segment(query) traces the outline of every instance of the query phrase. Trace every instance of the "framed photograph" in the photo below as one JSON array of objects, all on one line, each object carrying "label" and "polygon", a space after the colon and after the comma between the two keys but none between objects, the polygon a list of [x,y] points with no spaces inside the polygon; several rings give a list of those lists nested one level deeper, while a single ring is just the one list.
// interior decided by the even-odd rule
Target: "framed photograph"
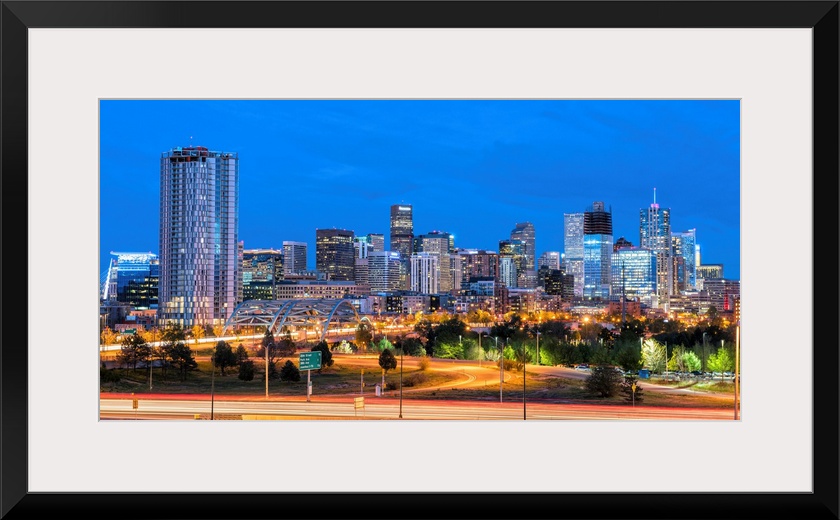
[{"label": "framed photograph", "polygon": [[[552,518],[838,518],[838,350],[829,325],[837,322],[838,150],[838,1],[658,2],[268,2],[184,1],[2,1],[2,89],[3,297],[0,404],[0,517],[12,519],[72,515],[135,518],[397,517]],[[579,108],[554,111],[552,106],[655,103],[672,116],[629,129],[623,142],[609,140],[625,121],[603,111],[561,136],[577,148],[577,170],[588,173],[586,155],[617,145],[627,148],[603,182],[631,191],[668,157],[723,153],[696,128],[710,124],[721,105],[731,117],[731,154],[738,157],[738,183],[707,170],[674,167],[682,201],[739,218],[739,265],[738,332],[742,380],[735,420],[567,420],[170,421],[101,420],[99,306],[106,237],[138,234],[159,216],[138,210],[137,200],[148,200],[136,150],[144,146],[173,157],[197,150],[187,134],[165,151],[157,141],[194,126],[226,125],[226,133],[257,141],[258,119],[273,118],[295,128],[278,147],[387,150],[390,135],[426,141],[449,139],[447,176],[427,179],[447,193],[446,205],[465,204],[482,192],[466,178],[491,164],[516,198],[526,153],[501,154],[469,147],[482,121],[468,107],[481,106],[486,125],[536,143],[547,129],[533,119],[570,120]],[[266,188],[265,205],[318,208],[335,195],[355,193],[341,171],[327,168],[321,181]],[[533,160],[546,192],[538,202],[557,211],[560,230],[576,174]],[[325,144],[292,136],[322,132],[310,103],[365,105],[350,125],[339,109],[325,118],[353,129]],[[679,134],[662,152],[643,147],[646,135]],[[389,180],[372,176],[367,184],[412,183],[410,166]],[[536,106],[526,124],[498,107]],[[462,109],[445,123],[437,107],[444,101]],[[365,201],[350,197],[344,212],[358,212]],[[117,174],[123,183],[118,191],[103,183]],[[488,153],[466,169],[466,155]],[[317,368],[320,360],[308,355],[300,364]],[[415,192],[423,203],[435,196],[428,190]],[[528,229],[518,225],[526,251]],[[471,222],[492,222],[492,212]],[[228,109],[237,117],[212,116]],[[285,103],[299,112],[274,108]]]}]

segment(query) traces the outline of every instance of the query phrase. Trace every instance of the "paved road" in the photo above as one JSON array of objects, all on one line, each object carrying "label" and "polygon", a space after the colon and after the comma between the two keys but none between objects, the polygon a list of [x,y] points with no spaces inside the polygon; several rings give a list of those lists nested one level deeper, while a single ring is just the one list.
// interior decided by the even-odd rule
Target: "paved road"
[{"label": "paved road", "polygon": [[[204,395],[199,398],[152,398],[139,400],[137,410],[132,409],[132,398],[100,398],[100,418],[105,419],[152,419],[195,420],[195,413],[207,418],[211,412],[216,420],[240,415],[244,419],[305,419],[324,418],[336,420],[343,419],[399,419],[400,403],[398,398],[385,398],[365,397],[363,409],[355,409],[353,396],[342,398],[312,398],[312,401],[279,399],[264,400],[225,400],[217,399],[211,402]],[[613,406],[576,404],[526,404],[528,420],[732,420],[732,412],[724,409],[692,408],[675,408],[617,405]],[[523,420],[523,405],[521,401],[508,403],[441,401],[402,399],[402,418],[429,420]]]}]

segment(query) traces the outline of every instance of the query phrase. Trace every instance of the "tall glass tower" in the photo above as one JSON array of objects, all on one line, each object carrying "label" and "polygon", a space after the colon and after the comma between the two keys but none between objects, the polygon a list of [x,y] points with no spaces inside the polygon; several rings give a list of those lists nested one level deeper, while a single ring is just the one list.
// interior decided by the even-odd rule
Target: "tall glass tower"
[{"label": "tall glass tower", "polygon": [[233,311],[237,300],[237,277],[240,267],[238,260],[238,200],[239,166],[237,153],[214,151],[199,146],[182,148],[178,147],[162,153],[160,167],[160,264],[159,317],[162,326],[177,325],[187,328],[197,325],[208,326],[224,324]]},{"label": "tall glass tower", "polygon": [[611,262],[613,247],[613,232],[611,212],[605,211],[603,202],[595,201],[584,214],[583,224],[584,262],[584,288],[583,296],[591,298],[609,298],[611,289]]},{"label": "tall glass tower", "polygon": [[529,222],[517,223],[510,234],[510,241],[518,240],[522,241],[524,245],[524,261],[523,270],[535,270],[536,259],[535,252],[535,230],[533,224]]},{"label": "tall glass tower", "polygon": [[695,289],[697,284],[696,275],[696,229],[691,229],[684,232],[672,232],[672,255],[684,258],[684,279],[679,281],[685,290]]},{"label": "tall glass tower", "polygon": [[673,294],[674,280],[674,271],[672,259],[670,208],[661,208],[656,201],[656,192],[654,188],[654,201],[649,207],[640,209],[640,247],[653,251],[656,255],[656,268],[657,272],[656,289],[656,306],[668,310],[669,296]]},{"label": "tall glass tower", "polygon": [[401,204],[390,206],[390,251],[399,253],[402,270],[400,277],[401,281],[401,289],[410,289],[410,267],[409,263],[413,248],[414,237],[413,230],[413,205]]},{"label": "tall glass tower", "polygon": [[584,290],[584,213],[570,213],[564,214],[564,260],[566,274],[573,276],[573,292],[575,297],[582,297]]}]

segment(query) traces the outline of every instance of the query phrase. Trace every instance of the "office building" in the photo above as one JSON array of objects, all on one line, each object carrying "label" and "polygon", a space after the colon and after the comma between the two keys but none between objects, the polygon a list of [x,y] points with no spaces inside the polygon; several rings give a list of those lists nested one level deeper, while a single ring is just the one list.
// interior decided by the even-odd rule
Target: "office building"
[{"label": "office building", "polygon": [[283,241],[284,275],[286,277],[302,274],[307,272],[307,242]]},{"label": "office building", "polygon": [[275,287],[278,281],[284,279],[283,251],[272,249],[247,249],[242,252],[242,269],[243,301],[252,300],[271,300],[276,299]]},{"label": "office building", "polygon": [[130,253],[110,252],[114,257],[109,266],[101,297],[103,302],[118,303],[126,304],[136,309],[158,309],[160,266],[158,256],[152,253]]},{"label": "office building", "polygon": [[410,286],[409,275],[409,261],[410,257],[413,252],[414,243],[413,220],[413,210],[412,205],[404,204],[399,204],[390,206],[390,251],[398,253],[400,257],[400,261],[403,269],[400,274],[400,282],[403,289],[408,289]]},{"label": "office building", "polygon": [[662,308],[667,312],[668,308],[669,297],[674,293],[674,269],[671,239],[671,212],[669,208],[661,208],[656,201],[656,191],[654,188],[654,201],[649,207],[640,209],[640,247],[653,251],[656,255],[657,281],[656,279],[657,294],[652,306]]},{"label": "office building", "polygon": [[657,256],[652,250],[634,247],[624,247],[613,253],[611,267],[612,295],[620,301],[622,297],[632,300],[637,299],[649,307],[655,299],[657,278],[656,273]]},{"label": "office building", "polygon": [[178,147],[162,153],[160,167],[160,271],[159,314],[161,326],[178,325],[183,327],[223,325],[237,304],[239,279],[238,202],[239,165],[237,153],[214,151],[199,146],[182,148]]},{"label": "office building", "polygon": [[399,253],[390,251],[370,252],[367,257],[368,265],[368,281],[371,293],[396,291],[401,289],[401,259]]},{"label": "office building", "polygon": [[411,291],[415,291],[422,294],[438,294],[440,291],[441,258],[438,254],[426,252],[413,253],[410,258],[411,274],[410,278],[411,282]]},{"label": "office building", "polygon": [[696,262],[696,229],[691,229],[684,232],[672,232],[672,252],[673,256],[680,259],[681,268],[677,275],[677,283],[681,291],[696,289],[697,284]]},{"label": "office building", "polygon": [[354,271],[355,267],[354,232],[350,230],[331,228],[333,229],[316,229],[316,270],[326,275],[328,281],[355,281]]},{"label": "office building", "polygon": [[610,212],[605,211],[603,202],[596,201],[584,213],[583,225],[584,235],[584,266],[583,271],[584,283],[583,296],[587,298],[609,298],[611,289],[611,261],[613,250],[612,217]]},{"label": "office building", "polygon": [[535,230],[533,224],[529,222],[517,223],[510,234],[510,241],[518,240],[524,244],[523,256],[524,254],[523,270],[536,270],[536,265]]},{"label": "office building", "polygon": [[565,273],[574,277],[574,297],[583,297],[584,287],[584,214],[582,213],[568,213],[564,214],[564,253]]}]

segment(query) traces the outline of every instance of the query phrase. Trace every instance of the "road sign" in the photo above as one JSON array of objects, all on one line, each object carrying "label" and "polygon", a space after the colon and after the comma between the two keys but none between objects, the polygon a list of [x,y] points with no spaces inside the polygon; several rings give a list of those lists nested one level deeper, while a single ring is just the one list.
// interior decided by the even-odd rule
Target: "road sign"
[{"label": "road sign", "polygon": [[354,400],[354,407],[355,409],[364,408],[364,397],[355,397]]},{"label": "road sign", "polygon": [[131,329],[127,329],[123,330],[123,334],[135,334],[137,333],[137,329],[135,328],[129,328]]},{"label": "road sign", "polygon": [[132,407],[134,410],[138,409],[139,405],[139,402],[137,398],[135,398],[133,392],[132,395]]},{"label": "road sign", "polygon": [[312,351],[310,352],[301,352],[299,359],[299,370],[316,370],[321,368],[321,351]]}]

